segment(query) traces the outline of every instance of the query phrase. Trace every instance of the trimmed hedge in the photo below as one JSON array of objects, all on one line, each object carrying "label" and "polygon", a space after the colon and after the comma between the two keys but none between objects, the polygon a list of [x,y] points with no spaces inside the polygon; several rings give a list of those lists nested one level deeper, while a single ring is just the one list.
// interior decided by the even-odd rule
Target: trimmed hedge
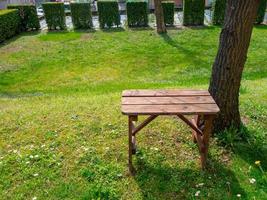
[{"label": "trimmed hedge", "polygon": [[183,25],[203,25],[204,23],[204,17],[205,1],[203,0],[184,0],[183,5]]},{"label": "trimmed hedge", "polygon": [[98,0],[97,3],[99,19],[100,28],[104,29],[103,28],[107,27],[109,28],[115,25],[118,27],[120,24],[120,17],[119,13],[118,2],[114,0]]},{"label": "trimmed hedge", "polygon": [[127,16],[128,27],[132,27],[136,26],[137,27],[148,26],[148,5],[146,1],[142,0],[128,0],[126,4]]},{"label": "trimmed hedge", "polygon": [[224,21],[224,17],[226,8],[226,0],[215,0],[213,3],[212,8],[213,12],[212,21],[213,25],[222,25]]},{"label": "trimmed hedge", "polygon": [[26,31],[30,29],[36,29],[36,30],[40,29],[40,25],[39,20],[37,14],[36,6],[34,5],[19,5],[13,4],[15,5],[8,5],[7,8],[10,9],[18,9],[20,18],[20,28],[19,26],[20,31]]},{"label": "trimmed hedge", "polygon": [[64,3],[60,3],[50,2],[48,3],[43,3],[42,5],[46,22],[49,30],[53,29],[57,29],[58,26],[61,30],[62,30],[66,28],[66,22],[64,8]]},{"label": "trimmed hedge", "polygon": [[162,6],[163,10],[164,18],[165,25],[173,25],[174,23],[174,2],[172,1],[162,1]]},{"label": "trimmed hedge", "polygon": [[88,29],[93,27],[92,20],[91,10],[91,6],[90,3],[71,3],[70,5],[72,21],[73,25],[75,29]]},{"label": "trimmed hedge", "polygon": [[257,24],[261,24],[264,20],[265,13],[267,2],[267,0],[261,0],[260,3],[258,10],[257,19],[256,17],[256,22]]},{"label": "trimmed hedge", "polygon": [[20,20],[18,10],[13,10],[9,9],[11,10],[0,10],[0,43],[16,34],[20,23]]}]

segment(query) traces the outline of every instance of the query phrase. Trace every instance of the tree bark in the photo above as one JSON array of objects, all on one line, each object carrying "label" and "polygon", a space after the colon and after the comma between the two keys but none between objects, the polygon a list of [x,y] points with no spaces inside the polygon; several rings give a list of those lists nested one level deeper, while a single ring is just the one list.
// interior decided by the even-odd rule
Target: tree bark
[{"label": "tree bark", "polygon": [[260,0],[227,0],[226,12],[225,14],[224,25],[221,32],[218,52],[212,69],[212,74],[210,82],[209,90],[211,94],[220,108],[220,112],[217,118],[215,119],[214,124],[215,131],[222,131],[232,126],[240,129],[241,121],[239,110],[239,92],[244,65],[247,58],[247,53],[249,45],[253,27],[257,13],[258,5],[259,7]]},{"label": "tree bark", "polygon": [[157,25],[157,31],[160,35],[161,33],[165,33],[167,32],[164,20],[163,8],[162,7],[161,0],[154,0],[155,8],[156,23]]}]

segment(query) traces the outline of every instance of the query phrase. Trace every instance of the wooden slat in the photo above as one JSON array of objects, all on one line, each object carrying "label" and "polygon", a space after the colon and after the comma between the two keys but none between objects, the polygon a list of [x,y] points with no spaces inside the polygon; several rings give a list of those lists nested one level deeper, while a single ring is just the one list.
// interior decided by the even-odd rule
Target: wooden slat
[{"label": "wooden slat", "polygon": [[174,90],[127,90],[123,91],[122,96],[125,97],[129,97],[134,96],[136,97],[141,96],[139,97],[148,96],[208,96],[211,94],[206,90],[176,90],[172,89]]},{"label": "wooden slat", "polygon": [[186,96],[181,97],[123,97],[122,100],[122,104],[130,104],[134,105],[143,104],[147,105],[148,104],[156,105],[171,104],[185,104],[183,103],[192,104],[199,103],[199,104],[203,103],[207,103],[210,104],[215,103],[215,102],[211,96]]},{"label": "wooden slat", "polygon": [[122,105],[122,113],[128,115],[136,115],[140,114],[145,115],[168,115],[173,114],[171,115],[178,114],[215,114],[220,111],[219,110],[218,106],[215,104],[186,104],[180,105],[182,104],[179,104],[175,105]]}]

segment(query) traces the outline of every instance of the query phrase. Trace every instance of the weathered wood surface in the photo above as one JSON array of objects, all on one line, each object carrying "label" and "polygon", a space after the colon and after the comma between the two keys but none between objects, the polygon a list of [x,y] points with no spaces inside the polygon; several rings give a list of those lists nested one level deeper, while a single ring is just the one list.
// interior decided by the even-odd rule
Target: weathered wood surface
[{"label": "weathered wood surface", "polygon": [[[215,115],[219,112],[219,108],[208,91],[204,90],[128,90],[123,92],[121,109],[123,114],[128,115],[128,123],[129,128],[128,132],[129,136],[129,158],[128,163],[131,174],[136,173],[132,163],[132,156],[136,151],[136,134],[140,131],[152,121],[160,115],[175,115],[187,124],[192,130],[193,140],[197,143],[199,148],[202,168],[205,168],[206,164],[209,142],[209,138],[212,128],[212,121]],[[144,121],[137,125],[138,115],[151,115],[144,120]],[[204,127],[202,128],[199,124],[200,115],[204,117]],[[191,115],[195,114],[195,119],[190,120],[183,115]]]},{"label": "weathered wood surface", "polygon": [[219,110],[218,106],[210,95],[208,91],[204,90],[128,90],[123,92],[122,97],[122,106],[121,104],[122,113],[128,115],[164,115],[187,114],[216,114]]},{"label": "weathered wood surface", "polygon": [[169,90],[127,90],[123,91],[122,96],[123,97],[132,96],[136,97],[141,96],[167,96],[165,97],[172,96],[210,96],[210,93],[206,90],[183,90],[171,89]]}]

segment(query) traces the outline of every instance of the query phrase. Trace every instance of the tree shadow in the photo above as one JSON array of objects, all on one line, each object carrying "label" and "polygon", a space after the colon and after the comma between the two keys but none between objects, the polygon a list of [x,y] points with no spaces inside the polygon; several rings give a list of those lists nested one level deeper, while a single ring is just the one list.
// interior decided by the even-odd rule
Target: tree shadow
[{"label": "tree shadow", "polygon": [[175,41],[166,33],[167,34],[160,34],[160,35],[165,42],[169,45],[176,48],[179,52],[183,54],[186,57],[183,59],[189,60],[193,62],[195,66],[209,66],[209,63],[208,63],[199,57],[196,59],[194,56],[194,55],[198,55],[200,53],[195,51],[188,49],[190,48],[186,48],[181,45],[179,45],[179,43]]},{"label": "tree shadow", "polygon": [[250,165],[254,164],[256,160],[260,160],[261,162],[262,167],[266,169],[267,171],[267,142],[263,139],[259,138],[258,133],[254,132],[253,130],[249,130],[243,123],[239,132],[229,130],[219,134],[237,134],[233,136],[230,137],[234,138],[230,141],[225,140],[226,135],[222,136],[218,134],[218,135],[215,136],[221,141],[221,145],[225,147],[226,146],[230,146],[231,148],[230,149],[234,154],[238,156],[243,160]]},{"label": "tree shadow", "polygon": [[199,169],[172,167],[160,163],[152,164],[137,156],[137,162],[136,166],[137,172],[134,178],[142,193],[143,199],[194,199],[197,191],[201,191],[201,197],[205,199],[230,199],[237,196],[235,194],[241,194],[244,199],[248,196],[246,193],[241,187],[238,180],[233,172],[225,167],[220,163],[209,157],[209,165],[207,170],[203,171]]}]

